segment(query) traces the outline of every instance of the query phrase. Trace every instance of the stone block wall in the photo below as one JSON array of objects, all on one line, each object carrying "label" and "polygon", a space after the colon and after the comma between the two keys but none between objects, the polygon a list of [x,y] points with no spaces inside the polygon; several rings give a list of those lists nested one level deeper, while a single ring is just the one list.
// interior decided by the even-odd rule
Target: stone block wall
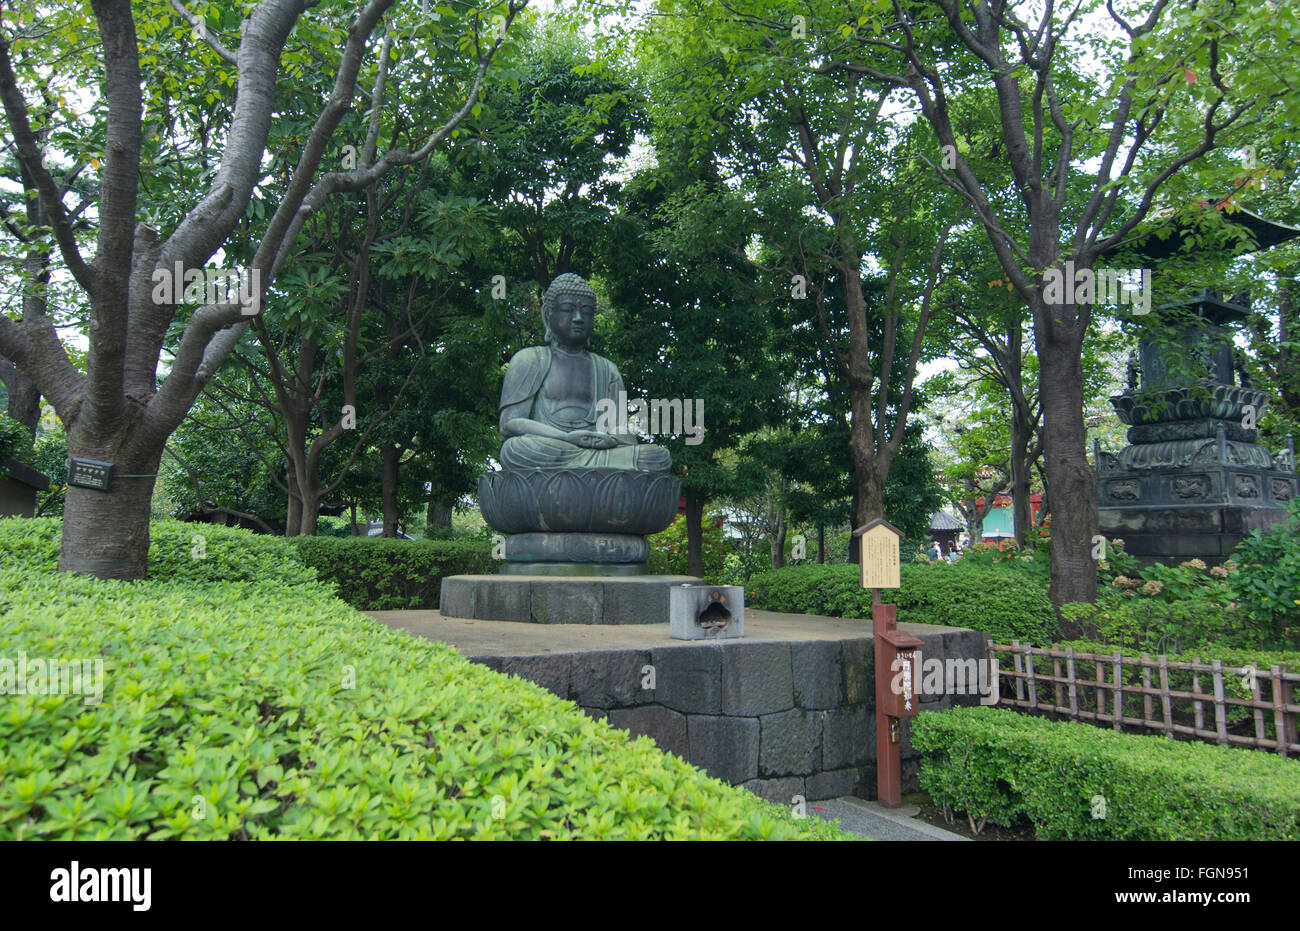
[{"label": "stone block wall", "polygon": [[[518,656],[469,656],[471,660],[534,682],[631,734],[648,736],[662,748],[704,769],[711,775],[786,805],[798,794],[810,801],[848,795],[875,797],[874,654],[870,635],[840,639],[783,641],[767,640],[698,641],[651,648]],[[923,658],[983,659],[984,637],[976,631],[903,625],[923,640]],[[904,728],[901,751],[904,792],[916,789],[917,758]],[[978,702],[978,696],[943,696],[921,702],[923,711]]]}]

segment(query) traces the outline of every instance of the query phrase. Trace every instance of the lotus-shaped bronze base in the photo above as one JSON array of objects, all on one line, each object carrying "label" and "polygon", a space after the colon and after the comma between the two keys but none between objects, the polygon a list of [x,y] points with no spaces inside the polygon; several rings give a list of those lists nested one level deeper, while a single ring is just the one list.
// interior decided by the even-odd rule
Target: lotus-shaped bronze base
[{"label": "lotus-shaped bronze base", "polygon": [[478,498],[485,521],[495,530],[509,534],[556,532],[654,534],[668,527],[676,516],[680,492],[680,479],[660,472],[597,468],[593,469],[517,470],[489,472],[479,477]]}]

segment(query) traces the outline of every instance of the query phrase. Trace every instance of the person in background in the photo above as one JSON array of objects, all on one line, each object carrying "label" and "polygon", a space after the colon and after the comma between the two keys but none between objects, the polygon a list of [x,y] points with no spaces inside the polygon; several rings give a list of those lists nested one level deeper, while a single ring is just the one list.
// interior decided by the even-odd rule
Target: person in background
[{"label": "person in background", "polygon": [[928,552],[928,556],[932,562],[938,561],[941,555],[941,551],[937,541],[933,541]]}]

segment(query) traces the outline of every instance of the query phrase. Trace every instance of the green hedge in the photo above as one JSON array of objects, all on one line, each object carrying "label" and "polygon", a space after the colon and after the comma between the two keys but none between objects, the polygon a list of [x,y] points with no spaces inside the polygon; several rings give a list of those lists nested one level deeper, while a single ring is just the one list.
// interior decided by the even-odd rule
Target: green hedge
[{"label": "green hedge", "polygon": [[[362,538],[308,537],[288,538],[248,532],[236,527],[174,521],[156,521],[151,524],[148,579],[158,581],[258,581],[290,586],[318,580],[334,584],[338,596],[360,610],[437,607],[441,579],[449,574],[495,574],[500,565],[491,557],[491,543],[478,541],[414,541]],[[57,570],[60,546],[61,518],[0,519],[0,565],[23,565],[50,571]]]},{"label": "green hedge", "polygon": [[[641,737],[635,740],[533,684],[469,663],[448,647],[379,626],[333,596],[330,585],[232,581],[104,581],[4,563],[0,570],[0,659],[103,660],[103,702],[88,704],[84,695],[7,694],[0,720],[0,839],[512,838],[839,838],[837,829],[814,818],[796,820],[789,810],[713,779]],[[36,538],[0,526],[0,540]]]},{"label": "green hedge", "polygon": [[1257,752],[1148,736],[1125,735],[1084,724],[1053,721],[990,707],[963,707],[940,712],[922,712],[913,722],[910,741],[921,754],[920,783],[938,804],[1008,828],[1028,821],[1041,839],[1214,840],[1300,840],[1300,761]]},{"label": "green hedge", "polygon": [[[979,566],[964,569],[961,564],[902,564],[900,574],[901,589],[885,591],[884,600],[898,605],[898,621],[972,628],[987,633],[1000,643],[1018,639],[1040,645],[1050,644],[1057,632],[1056,618],[1045,588],[1040,582],[1014,570]],[[752,576],[746,588],[746,604],[755,609],[843,617],[871,618],[871,592],[860,587],[860,567],[849,564],[820,565],[789,566]]]},{"label": "green hedge", "polygon": [[291,541],[300,560],[315,569],[321,579],[335,583],[340,598],[360,610],[380,610],[437,607],[441,580],[447,576],[461,574],[496,574],[500,564],[491,557],[491,542],[444,540],[411,541],[387,539],[315,537],[299,537]]}]

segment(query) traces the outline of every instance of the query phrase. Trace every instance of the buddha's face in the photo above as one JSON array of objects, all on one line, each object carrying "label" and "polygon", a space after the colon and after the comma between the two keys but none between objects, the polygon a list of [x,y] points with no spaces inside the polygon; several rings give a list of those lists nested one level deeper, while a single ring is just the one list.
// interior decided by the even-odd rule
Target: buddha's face
[{"label": "buddha's face", "polygon": [[556,301],[549,318],[549,326],[554,339],[561,345],[569,349],[578,349],[584,347],[591,334],[594,321],[595,301],[593,296],[575,293],[561,295]]}]

